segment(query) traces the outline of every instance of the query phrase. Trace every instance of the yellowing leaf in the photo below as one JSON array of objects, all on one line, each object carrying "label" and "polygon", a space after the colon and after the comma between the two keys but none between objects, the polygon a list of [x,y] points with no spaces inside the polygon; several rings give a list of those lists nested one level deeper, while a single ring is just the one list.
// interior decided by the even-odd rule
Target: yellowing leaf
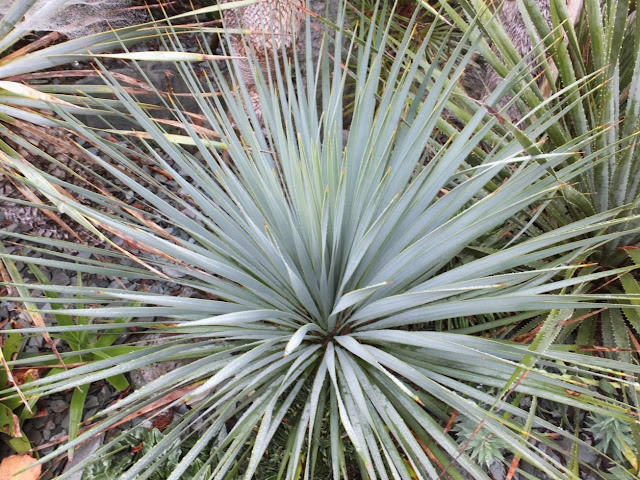
[{"label": "yellowing leaf", "polygon": [[40,101],[77,108],[77,107],[70,103],[57,98],[56,97],[39,91],[33,88],[17,82],[5,81],[0,81],[0,88],[8,91],[17,95]]},{"label": "yellowing leaf", "polygon": [[636,470],[638,467],[638,459],[634,452],[626,442],[618,435],[618,439],[620,442],[622,447],[621,449],[624,456],[631,464],[633,469]]},{"label": "yellowing leaf", "polygon": [[[191,136],[163,133],[163,136],[169,141],[176,144],[196,146],[197,144],[195,140]],[[112,132],[118,133],[122,135],[134,136],[147,139],[153,139],[152,135],[147,133],[135,131],[113,130],[109,130]],[[223,150],[227,149],[227,145],[221,142],[200,138],[199,141],[205,146]]]}]

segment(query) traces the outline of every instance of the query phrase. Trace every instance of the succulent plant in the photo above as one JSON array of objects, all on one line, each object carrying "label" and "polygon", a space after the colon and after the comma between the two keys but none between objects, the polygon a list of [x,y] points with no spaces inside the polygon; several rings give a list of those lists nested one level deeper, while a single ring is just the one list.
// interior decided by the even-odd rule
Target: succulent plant
[{"label": "succulent plant", "polygon": [[[577,479],[576,471],[536,446],[541,442],[565,455],[547,436],[585,443],[521,402],[531,396],[633,422],[638,408],[628,401],[611,399],[596,389],[600,378],[633,390],[640,366],[624,360],[592,357],[553,342],[577,309],[611,308],[639,298],[566,290],[630,271],[631,267],[578,275],[591,251],[623,234],[612,227],[629,222],[626,206],[592,215],[499,249],[484,247],[482,239],[494,238],[515,215],[553,200],[562,188],[587,170],[610,160],[613,151],[596,147],[602,131],[569,138],[539,152],[528,142],[573,108],[570,97],[537,114],[517,135],[494,136],[502,121],[493,109],[511,85],[502,83],[447,143],[433,141],[444,111],[459,91],[456,83],[472,54],[477,32],[469,28],[454,52],[439,50],[436,58],[426,60],[428,34],[416,51],[410,49],[412,22],[397,48],[387,72],[381,74],[389,26],[381,20],[357,31],[345,53],[341,28],[327,40],[315,64],[309,22],[303,32],[304,55],[274,55],[275,74],[259,69],[260,60],[248,54],[262,112],[257,112],[239,66],[230,61],[225,71],[211,61],[207,74],[199,78],[188,63],[177,66],[200,109],[196,124],[178,108],[173,111],[191,146],[155,121],[105,67],[100,71],[136,123],[136,141],[93,131],[59,108],[57,113],[92,147],[83,151],[96,164],[95,178],[116,184],[130,195],[119,197],[94,189],[76,189],[10,156],[6,165],[20,181],[36,186],[43,198],[105,244],[99,248],[29,237],[48,253],[47,260],[0,253],[0,258],[128,279],[130,284],[105,288],[20,285],[25,302],[34,302],[34,291],[65,291],[56,313],[99,319],[81,330],[137,329],[172,335],[171,341],[80,366],[30,383],[28,394],[47,395],[165,360],[190,360],[98,413],[90,428],[39,461],[51,460],[149,405],[161,405],[152,415],[186,404],[190,409],[163,432],[163,437],[121,475],[121,479],[148,478],[162,470],[167,480],[180,480],[204,452],[206,461],[197,474],[216,479],[254,478],[286,438],[284,451],[277,451],[281,479],[316,478],[328,440],[331,478],[437,478],[444,475],[485,479],[487,455],[469,456],[465,438],[444,430],[447,420],[455,410],[518,458],[554,480]],[[542,326],[529,344],[458,331],[438,332],[433,322],[494,314],[498,317],[474,330],[483,334],[498,326],[538,319]],[[188,438],[198,438],[178,463],[163,471],[160,456]],[[146,292],[140,284],[148,280],[198,292],[190,297]],[[125,431],[68,472],[67,476],[111,453],[127,435]],[[350,122],[343,121],[346,78],[356,80],[354,108]],[[176,184],[171,189],[149,172],[158,170]],[[303,405],[289,426],[284,422],[293,405]],[[60,325],[42,329],[51,333],[77,329]],[[479,163],[469,161],[475,148],[484,152]],[[96,259],[72,255],[68,251],[89,251]],[[354,55],[356,70],[346,69],[348,55]],[[170,96],[166,103],[179,106],[179,97]],[[570,94],[580,83],[565,86]]]}]

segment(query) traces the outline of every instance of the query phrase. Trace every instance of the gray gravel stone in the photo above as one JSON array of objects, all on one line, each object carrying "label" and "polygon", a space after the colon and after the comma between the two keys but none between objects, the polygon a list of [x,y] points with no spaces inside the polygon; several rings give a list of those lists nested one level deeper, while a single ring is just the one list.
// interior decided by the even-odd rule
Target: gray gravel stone
[{"label": "gray gravel stone", "polygon": [[66,431],[60,431],[62,432],[58,433],[51,438],[52,441],[59,440],[66,436]]},{"label": "gray gravel stone", "polygon": [[[75,466],[83,461],[88,457],[92,456],[97,449],[102,445],[103,437],[105,435],[101,435],[81,445],[75,452],[73,458],[68,461],[63,472],[67,472]],[[82,470],[69,476],[69,480],[81,480],[82,476]]]},{"label": "gray gravel stone", "polygon": [[35,336],[30,338],[29,339],[25,347],[25,351],[32,352],[36,351],[40,351],[43,348],[44,342],[43,338],[40,336]]},{"label": "gray gravel stone", "polygon": [[57,285],[64,286],[70,285],[70,277],[62,270],[55,270],[52,277],[51,282],[53,285]]},{"label": "gray gravel stone", "polygon": [[500,479],[505,478],[506,472],[506,468],[504,464],[500,461],[498,460],[494,460],[489,467],[489,470],[491,474],[494,479]]},{"label": "gray gravel stone", "polygon": [[93,408],[98,407],[100,403],[97,397],[93,396],[87,396],[87,398],[85,402],[85,409]]},{"label": "gray gravel stone", "polygon": [[85,421],[95,415],[99,410],[98,408],[94,408],[88,409],[86,407],[83,413],[83,421]]},{"label": "gray gravel stone", "polygon": [[109,386],[106,385],[101,388],[99,399],[103,399],[101,400],[106,403],[111,397],[113,393]]},{"label": "gray gravel stone", "polygon": [[108,288],[111,282],[109,279],[105,278],[98,278],[91,282],[91,285],[97,287],[102,288]]},{"label": "gray gravel stone", "polygon": [[32,444],[33,445],[37,445],[41,443],[42,441],[42,432],[38,430],[32,430],[28,432],[27,436]]},{"label": "gray gravel stone", "polygon": [[69,422],[70,420],[70,416],[69,412],[67,412],[60,422],[59,426],[57,427],[60,428],[62,430],[68,431]]},{"label": "gray gravel stone", "polygon": [[39,417],[31,420],[30,423],[31,427],[35,430],[40,430],[44,429],[45,426],[48,421],[48,419],[44,417]]},{"label": "gray gravel stone", "polygon": [[62,412],[68,408],[69,404],[63,400],[53,400],[49,402],[48,401],[48,406],[51,411],[54,412],[58,413]]},{"label": "gray gravel stone", "polygon": [[179,278],[184,276],[185,274],[183,271],[169,267],[162,267],[161,269],[163,273],[172,278]]}]

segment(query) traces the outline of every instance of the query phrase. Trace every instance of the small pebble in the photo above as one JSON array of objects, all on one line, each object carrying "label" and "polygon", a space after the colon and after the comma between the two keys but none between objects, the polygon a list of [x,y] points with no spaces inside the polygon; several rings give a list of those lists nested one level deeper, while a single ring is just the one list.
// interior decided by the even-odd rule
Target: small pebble
[{"label": "small pebble", "polygon": [[59,428],[67,430],[69,425],[70,418],[70,414],[68,412],[63,419],[61,421],[59,425]]},{"label": "small pebble", "polygon": [[41,444],[42,440],[42,435],[41,431],[35,429],[28,432],[27,436],[32,444],[33,445],[37,445]]},{"label": "small pebble", "polygon": [[70,277],[62,270],[56,269],[53,274],[51,281],[53,285],[65,286],[70,285]]},{"label": "small pebble", "polygon": [[59,413],[62,412],[68,408],[68,403],[63,400],[53,400],[48,403],[48,405],[49,409],[53,412]]},{"label": "small pebble", "polygon": [[90,409],[85,409],[85,411],[83,414],[83,420],[85,421],[95,415],[98,411],[98,409],[97,408],[94,408]]},{"label": "small pebble", "polygon": [[88,396],[85,402],[85,408],[88,409],[98,407],[100,403],[97,397],[95,396]]}]

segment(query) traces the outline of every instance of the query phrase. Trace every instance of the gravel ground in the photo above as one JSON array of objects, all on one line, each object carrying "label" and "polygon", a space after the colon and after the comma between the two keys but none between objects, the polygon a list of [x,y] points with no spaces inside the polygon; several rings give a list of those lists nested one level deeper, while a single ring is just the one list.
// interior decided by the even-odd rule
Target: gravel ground
[{"label": "gravel ground", "polygon": [[[49,453],[62,441],[66,439],[69,420],[69,405],[73,390],[64,392],[38,401],[36,417],[25,422],[22,429],[41,455]],[[3,226],[6,230],[30,235],[39,235],[73,241],[71,234],[34,208],[5,204],[0,209],[4,215]],[[95,382],[91,387],[86,402],[83,420],[116,401],[120,394],[106,382]],[[27,327],[31,325],[30,319],[21,310],[21,304],[9,301],[0,301],[0,328],[7,328],[12,324],[18,327]],[[131,373],[130,380],[134,388],[139,387],[175,367],[170,364],[159,364]],[[151,293],[195,296],[193,291],[167,282],[143,286]],[[71,272],[41,268],[50,282],[57,285],[72,285],[77,283],[77,277]],[[23,349],[24,353],[50,353],[51,349],[38,334],[26,339]],[[104,288],[117,286],[113,280],[103,275],[94,275],[82,274],[82,285]],[[23,245],[11,245],[7,238],[0,234],[0,241],[4,241],[9,253],[24,253],[32,257],[42,256],[39,252],[30,250],[26,241]],[[0,175],[0,192],[7,197],[13,196],[19,198],[19,193],[7,178]],[[24,262],[16,262],[16,266],[26,283],[37,283],[36,279]],[[145,341],[138,334],[123,334],[116,343],[139,343]],[[52,466],[47,476],[54,476],[60,473],[64,465],[64,461]],[[127,289],[135,290],[142,286],[123,278],[119,280]],[[10,454],[8,447],[0,442],[0,458]],[[54,340],[59,351],[68,351],[68,346],[62,341]],[[81,237],[91,243],[99,243],[86,231]],[[62,215],[60,216],[69,223],[75,231],[79,232],[81,228]],[[115,243],[122,245],[122,238],[111,238]],[[45,322],[50,325],[52,321],[45,316]],[[130,260],[124,260],[122,264],[130,264]],[[47,308],[47,304],[38,304],[42,308]],[[135,249],[130,249],[132,254],[136,254]]]}]

